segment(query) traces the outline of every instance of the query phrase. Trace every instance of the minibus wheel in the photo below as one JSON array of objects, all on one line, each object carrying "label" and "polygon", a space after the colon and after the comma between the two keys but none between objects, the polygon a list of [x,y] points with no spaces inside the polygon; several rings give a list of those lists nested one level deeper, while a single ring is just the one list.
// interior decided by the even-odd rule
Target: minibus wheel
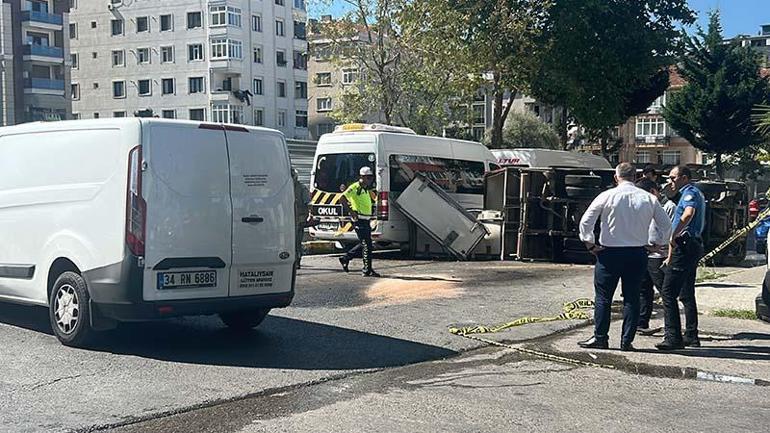
[{"label": "minibus wheel", "polygon": [[264,321],[270,310],[271,309],[255,309],[251,310],[244,310],[222,313],[219,314],[220,320],[228,327],[237,331],[245,331],[256,327]]},{"label": "minibus wheel", "polygon": [[83,347],[93,336],[94,332],[90,323],[89,297],[86,283],[82,276],[72,271],[66,271],[59,276],[54,283],[49,296],[49,318],[54,334],[61,343],[68,346]]}]

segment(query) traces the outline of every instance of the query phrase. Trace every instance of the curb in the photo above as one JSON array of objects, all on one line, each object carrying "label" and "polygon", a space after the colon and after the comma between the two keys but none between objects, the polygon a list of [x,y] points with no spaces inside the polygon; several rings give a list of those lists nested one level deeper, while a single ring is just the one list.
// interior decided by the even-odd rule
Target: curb
[{"label": "curb", "polygon": [[310,255],[327,254],[339,252],[336,246],[336,242],[330,241],[310,241],[306,242],[303,242],[303,250],[306,255]]}]

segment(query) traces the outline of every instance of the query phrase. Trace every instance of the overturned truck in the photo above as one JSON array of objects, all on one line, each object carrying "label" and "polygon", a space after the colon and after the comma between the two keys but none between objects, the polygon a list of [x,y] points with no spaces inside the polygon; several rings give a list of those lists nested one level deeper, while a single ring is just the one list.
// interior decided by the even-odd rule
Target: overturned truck
[{"label": "overturned truck", "polygon": [[[487,225],[497,226],[500,234],[500,259],[540,260],[573,263],[592,263],[593,257],[579,240],[579,221],[594,198],[603,191],[614,186],[614,170],[606,168],[551,167],[545,168],[519,167],[507,167],[488,174],[485,178],[484,213]],[[706,227],[703,234],[706,251],[710,251],[721,243],[733,233],[748,223],[748,192],[744,183],[731,181],[723,182],[702,181],[695,183],[703,192],[707,202]],[[712,260],[714,265],[734,265],[744,260],[746,253],[746,238],[735,241]]]}]

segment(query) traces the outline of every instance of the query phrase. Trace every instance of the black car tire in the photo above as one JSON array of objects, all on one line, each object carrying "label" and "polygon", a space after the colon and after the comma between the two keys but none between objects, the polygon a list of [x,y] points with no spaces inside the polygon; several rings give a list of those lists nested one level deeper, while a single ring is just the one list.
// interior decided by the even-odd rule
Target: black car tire
[{"label": "black car tire", "polygon": [[597,188],[586,188],[582,187],[566,186],[566,194],[568,198],[577,199],[592,199],[599,195],[601,191]]},{"label": "black car tire", "polygon": [[90,298],[85,281],[81,275],[72,271],[68,271],[59,275],[52,287],[49,296],[49,319],[54,334],[61,343],[68,346],[79,347],[86,346],[92,339],[95,333],[90,322]]},{"label": "black car tire", "polygon": [[566,175],[564,179],[564,184],[567,186],[577,187],[592,188],[597,188],[601,187],[602,183],[602,178],[598,176],[586,175]]},{"label": "black car tire", "polygon": [[236,331],[246,331],[254,328],[261,324],[267,316],[270,310],[271,309],[253,309],[251,310],[244,310],[222,313],[219,314],[219,318],[227,327]]}]

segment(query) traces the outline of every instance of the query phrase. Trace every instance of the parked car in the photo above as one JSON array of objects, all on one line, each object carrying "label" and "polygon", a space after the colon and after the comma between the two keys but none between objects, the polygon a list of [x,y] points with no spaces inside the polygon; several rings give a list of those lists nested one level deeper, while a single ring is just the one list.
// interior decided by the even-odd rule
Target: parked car
[{"label": "parked car", "polygon": [[148,320],[183,315],[217,314],[228,327],[244,329],[258,325],[272,308],[288,306],[294,295],[294,201],[288,153],[283,135],[278,131],[240,126],[154,119],[103,119],[24,124],[0,129],[0,297],[1,301],[47,306],[53,332],[64,345],[85,345],[96,330],[110,329],[120,321]]},{"label": "parked car", "polygon": [[762,210],[766,209],[768,204],[768,200],[765,194],[760,194],[759,196],[753,199],[749,203],[749,221],[752,222],[756,219],[758,215]]}]

